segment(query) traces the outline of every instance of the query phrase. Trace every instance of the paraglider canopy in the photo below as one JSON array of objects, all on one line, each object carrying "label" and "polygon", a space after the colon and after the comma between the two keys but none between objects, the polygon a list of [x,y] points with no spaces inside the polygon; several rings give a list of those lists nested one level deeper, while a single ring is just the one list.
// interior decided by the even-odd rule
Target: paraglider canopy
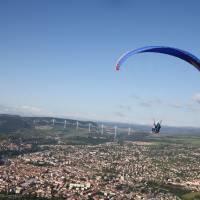
[{"label": "paraglider canopy", "polygon": [[154,53],[158,53],[165,54],[179,58],[189,63],[195,67],[196,69],[200,71],[200,59],[190,53],[186,51],[171,47],[161,46],[148,46],[146,47],[145,47],[129,51],[121,56],[117,62],[116,66],[116,70],[120,70],[121,65],[131,56],[135,54],[150,52]]}]

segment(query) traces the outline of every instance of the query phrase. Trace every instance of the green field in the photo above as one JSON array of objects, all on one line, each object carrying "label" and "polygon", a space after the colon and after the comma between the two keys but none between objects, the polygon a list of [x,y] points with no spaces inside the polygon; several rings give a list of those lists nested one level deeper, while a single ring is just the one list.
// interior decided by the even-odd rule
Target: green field
[{"label": "green field", "polygon": [[182,195],[182,199],[185,200],[200,200],[200,192],[192,192]]},{"label": "green field", "polygon": [[185,145],[200,146],[200,136],[160,136],[162,137],[157,137],[149,139],[149,141],[150,141],[158,145],[161,144],[180,144]]}]

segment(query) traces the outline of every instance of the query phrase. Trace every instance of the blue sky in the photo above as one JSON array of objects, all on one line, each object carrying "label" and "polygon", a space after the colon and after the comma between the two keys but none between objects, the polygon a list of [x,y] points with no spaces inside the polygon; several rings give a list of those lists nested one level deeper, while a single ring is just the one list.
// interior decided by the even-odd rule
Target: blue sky
[{"label": "blue sky", "polygon": [[183,126],[200,126],[200,75],[197,70],[184,61],[169,56],[158,54],[142,54],[131,58],[125,63],[120,72],[115,72],[114,67],[119,56],[128,50],[148,45],[163,45],[175,47],[189,51],[200,58],[200,28],[199,23],[200,15],[199,10],[200,4],[198,0],[185,1],[179,0],[160,1],[156,0],[151,1],[143,0],[69,0],[65,1],[45,0],[17,0],[1,0],[0,5],[0,87],[1,92],[0,105],[0,112],[41,115],[70,116],[89,119],[151,124],[153,119],[163,119],[164,124]]}]

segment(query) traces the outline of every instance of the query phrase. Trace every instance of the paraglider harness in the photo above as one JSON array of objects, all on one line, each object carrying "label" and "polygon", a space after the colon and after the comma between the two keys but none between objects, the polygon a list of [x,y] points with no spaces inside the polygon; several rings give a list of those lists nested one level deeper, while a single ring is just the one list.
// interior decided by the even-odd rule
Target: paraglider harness
[{"label": "paraglider harness", "polygon": [[159,134],[161,127],[161,125],[162,121],[155,123],[155,120],[154,123],[154,127],[152,129],[152,133],[157,134]]}]

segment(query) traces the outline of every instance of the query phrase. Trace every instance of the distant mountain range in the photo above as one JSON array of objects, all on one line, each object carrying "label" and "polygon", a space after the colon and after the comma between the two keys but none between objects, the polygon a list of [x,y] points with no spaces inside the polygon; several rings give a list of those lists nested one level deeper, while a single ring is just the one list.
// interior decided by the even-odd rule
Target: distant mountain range
[{"label": "distant mountain range", "polygon": [[52,125],[52,119],[54,119],[57,125],[58,124],[64,124],[65,119],[66,121],[66,123],[69,124],[74,124],[78,121],[82,125],[91,123],[92,124],[97,126],[98,125],[94,122],[90,121],[83,121],[71,119],[58,118],[48,117],[27,117],[16,115],[4,114],[0,114],[0,133],[9,133],[18,131],[24,129],[31,129],[34,127],[35,123],[40,126],[47,125]]},{"label": "distant mountain range", "polygon": [[[200,135],[200,128],[192,127],[181,127],[165,126],[163,125],[161,129],[161,134],[174,135]],[[130,127],[133,131],[138,132],[150,132],[152,128],[153,127],[149,125],[133,124],[124,123],[110,122],[104,122],[105,125],[113,126],[117,126],[119,128],[126,128]]]},{"label": "distant mountain range", "polygon": [[[0,133],[5,132],[3,133],[11,132],[15,132],[21,129],[30,129],[34,127],[34,122],[37,122],[37,124],[42,125],[51,125],[52,123],[52,117],[27,117],[16,115],[4,114],[0,114]],[[176,135],[200,135],[200,128],[186,127],[177,127],[163,126],[161,130],[161,134]],[[150,132],[152,127],[148,125],[131,124],[112,122],[104,122],[104,125],[111,126],[116,126],[119,128],[129,128],[129,127],[136,132]],[[74,124],[78,121],[82,124],[86,124],[85,125],[90,123],[96,126],[98,125],[94,122],[90,121],[82,121],[73,119],[55,118],[57,124],[62,123],[66,120],[67,123]]]},{"label": "distant mountain range", "polygon": [[32,123],[31,123],[23,117],[22,117],[15,115],[1,114],[0,117],[0,132],[6,132],[4,133],[10,132],[14,132],[20,129],[30,128],[32,127]]}]

